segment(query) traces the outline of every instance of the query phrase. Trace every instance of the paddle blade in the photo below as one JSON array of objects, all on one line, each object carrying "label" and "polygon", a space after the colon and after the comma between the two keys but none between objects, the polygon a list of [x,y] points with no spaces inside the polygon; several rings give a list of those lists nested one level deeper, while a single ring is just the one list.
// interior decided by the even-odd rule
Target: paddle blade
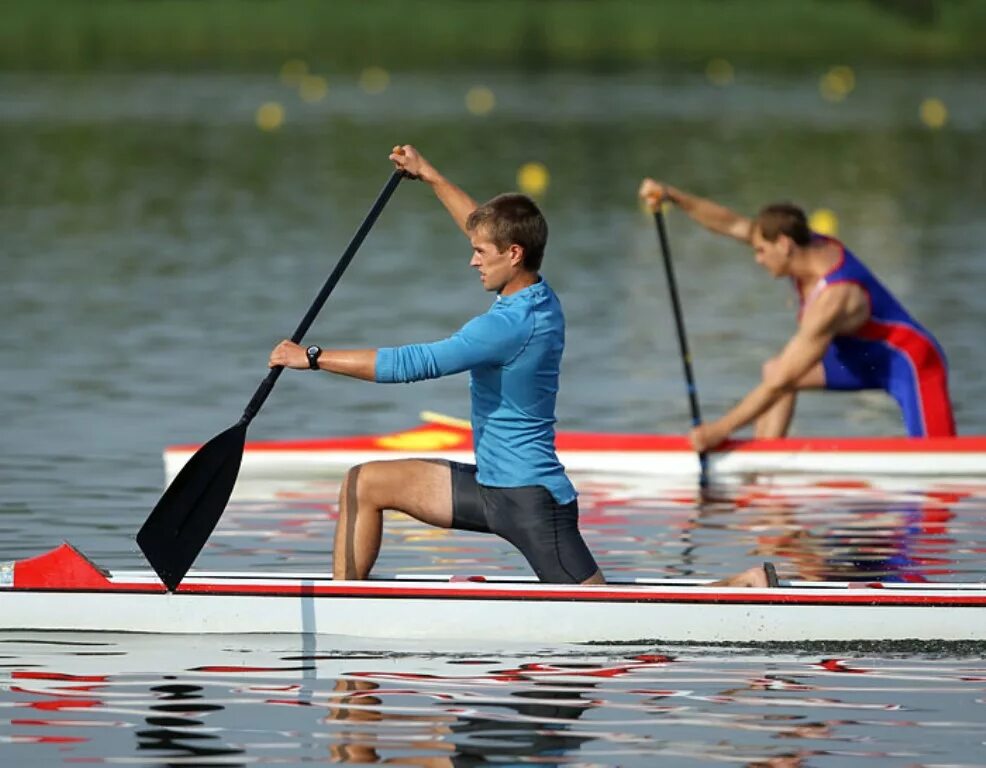
[{"label": "paddle blade", "polygon": [[146,558],[169,590],[174,591],[187,573],[215,527],[227,504],[237,477],[244,449],[247,424],[241,422],[213,438],[196,452],[171,483],[138,533],[135,539]]}]

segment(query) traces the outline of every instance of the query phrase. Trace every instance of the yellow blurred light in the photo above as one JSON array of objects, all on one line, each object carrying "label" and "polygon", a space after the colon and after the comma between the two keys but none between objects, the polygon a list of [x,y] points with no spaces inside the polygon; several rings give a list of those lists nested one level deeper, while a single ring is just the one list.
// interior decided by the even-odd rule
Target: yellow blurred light
[{"label": "yellow blurred light", "polygon": [[491,112],[495,105],[495,97],[492,91],[488,88],[484,86],[475,86],[470,88],[466,95],[466,106],[468,111],[475,115],[485,115]]},{"label": "yellow blurred light", "polygon": [[[421,527],[411,532],[404,533],[401,537],[404,542],[411,543],[433,540],[437,538],[443,538],[450,535],[451,530],[442,528],[427,528]],[[432,548],[422,548],[429,551]]]},{"label": "yellow blurred light", "polygon": [[280,77],[283,84],[289,87],[296,87],[308,72],[308,66],[302,59],[290,59],[283,63],[280,72]]},{"label": "yellow blurred light", "polygon": [[302,79],[299,85],[299,92],[302,99],[307,102],[312,103],[319,101],[325,97],[328,88],[326,78],[315,75],[305,75]]},{"label": "yellow blurred light", "polygon": [[834,236],[838,235],[838,217],[831,209],[821,208],[812,212],[809,218],[809,226],[813,231],[823,235]]},{"label": "yellow blurred light", "polygon": [[819,87],[822,95],[826,100],[834,102],[842,100],[855,89],[855,73],[849,66],[836,66],[831,68],[822,76]]},{"label": "yellow blurred light", "polygon": [[948,117],[948,111],[946,106],[940,99],[934,98],[927,98],[921,103],[920,110],[921,120],[929,127],[935,129],[941,128],[947,123]]},{"label": "yellow blurred light", "polygon": [[360,87],[368,93],[373,94],[381,93],[389,86],[390,80],[389,73],[383,68],[376,66],[372,66],[364,69],[361,74],[359,80]]},{"label": "yellow blurred light", "polygon": [[537,196],[543,194],[547,188],[550,180],[548,170],[542,163],[536,162],[528,162],[521,166],[517,174],[517,183],[521,191],[528,195]]},{"label": "yellow blurred light", "polygon": [[706,67],[706,76],[712,83],[718,86],[724,86],[730,84],[734,79],[734,69],[730,62],[721,58],[716,58],[709,61]]},{"label": "yellow blurred light", "polygon": [[841,65],[834,67],[830,70],[831,74],[841,82],[844,89],[847,93],[855,89],[855,76],[854,71],[850,66]]},{"label": "yellow blurred light", "polygon": [[285,115],[282,105],[276,102],[266,102],[257,109],[255,116],[255,120],[258,127],[262,130],[270,132],[279,129],[283,123]]}]

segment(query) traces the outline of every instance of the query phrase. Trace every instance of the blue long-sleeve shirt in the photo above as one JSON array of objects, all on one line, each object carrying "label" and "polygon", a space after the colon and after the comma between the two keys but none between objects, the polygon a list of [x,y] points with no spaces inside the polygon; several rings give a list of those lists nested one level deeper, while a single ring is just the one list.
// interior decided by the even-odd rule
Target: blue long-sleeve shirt
[{"label": "blue long-sleeve shirt", "polygon": [[488,312],[469,321],[457,333],[439,342],[378,349],[375,370],[376,381],[386,383],[419,381],[470,370],[471,414],[478,483],[494,487],[545,486],[561,505],[570,502],[577,494],[555,453],[555,409],[561,359],[564,347],[564,318],[560,302],[544,279],[509,296],[498,296]]}]

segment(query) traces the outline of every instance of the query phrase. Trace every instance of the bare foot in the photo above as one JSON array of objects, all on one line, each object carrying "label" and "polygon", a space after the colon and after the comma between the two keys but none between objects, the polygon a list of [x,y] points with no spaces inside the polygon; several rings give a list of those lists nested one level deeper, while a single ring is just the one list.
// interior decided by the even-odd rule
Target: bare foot
[{"label": "bare foot", "polygon": [[605,579],[601,570],[597,570],[594,574],[580,584],[584,585],[603,585],[606,583]]},{"label": "bare foot", "polygon": [[739,587],[758,588],[777,587],[778,583],[776,571],[772,563],[766,562],[761,566],[753,567],[743,572],[711,584],[711,586],[720,586]]}]

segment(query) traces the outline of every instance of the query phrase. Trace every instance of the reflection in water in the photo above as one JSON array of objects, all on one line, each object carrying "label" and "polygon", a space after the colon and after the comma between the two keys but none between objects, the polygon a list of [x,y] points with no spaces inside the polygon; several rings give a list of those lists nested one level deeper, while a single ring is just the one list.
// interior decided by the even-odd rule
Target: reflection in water
[{"label": "reflection in water", "polygon": [[[81,655],[71,636],[60,636],[59,643],[41,647],[29,634],[5,639],[8,659],[18,659],[22,669],[2,673],[6,686],[0,704],[0,746],[7,765],[96,762],[213,765],[337,763],[442,766],[502,764],[649,766],[656,757],[682,766],[723,762],[744,767],[811,765],[823,757],[854,765],[974,764],[981,749],[980,711],[986,698],[986,670],[980,653],[966,659],[935,656],[882,660],[862,656],[760,655],[755,651],[680,648],[673,654],[648,649],[564,647],[541,653],[500,646],[483,656],[418,647],[398,653],[363,641],[318,636],[299,654],[300,642],[274,637],[196,639],[177,649],[170,638],[112,637],[104,647],[117,655]],[[203,662],[191,668],[183,658]]]},{"label": "reflection in water", "polygon": [[[428,756],[429,752],[433,753],[450,752],[450,746],[443,741],[454,718],[450,715],[385,712],[384,707],[387,692],[373,682],[361,680],[338,680],[333,691],[340,695],[330,703],[326,724],[340,727],[329,730],[333,742],[329,748],[333,761],[360,764],[382,762],[380,751],[410,749],[410,753],[402,755],[416,764],[441,766],[450,764],[447,758]],[[396,733],[389,731],[388,726],[403,726],[417,723],[412,740],[403,736],[399,728]]]},{"label": "reflection in water", "polygon": [[[500,682],[531,683],[531,689],[504,692],[497,696],[437,693],[430,689],[446,680],[455,689],[470,680],[483,686],[483,678],[424,676],[413,674],[358,673],[358,679],[338,682],[336,690],[353,692],[329,707],[331,723],[346,722],[348,727],[337,733],[338,743],[332,747],[333,757],[345,761],[366,763],[379,761],[379,750],[397,746],[390,740],[378,741],[378,737],[365,728],[349,729],[360,722],[388,726],[414,720],[427,722],[431,739],[413,741],[415,764],[434,766],[465,766],[483,763],[501,763],[509,759],[551,765],[551,757],[568,754],[596,736],[570,731],[570,724],[601,701],[584,697],[593,692],[594,684],[575,681],[548,683],[536,675],[528,675],[522,667],[516,671],[494,673],[491,678]],[[413,686],[424,684],[429,687],[420,693],[441,702],[445,716],[439,717],[394,713],[392,701],[418,693]],[[376,679],[398,680],[410,684],[410,688],[386,689]],[[420,757],[423,751],[450,753],[440,757]],[[594,665],[585,665],[580,668],[595,669]]]},{"label": "reflection in water", "polygon": [[[145,718],[149,728],[136,730],[135,734],[138,740],[138,750],[171,753],[162,759],[162,763],[168,765],[196,765],[196,759],[204,758],[203,763],[215,762],[209,758],[243,754],[244,750],[220,745],[223,737],[206,728],[204,720],[192,718],[198,715],[206,715],[225,709],[220,705],[206,703],[203,699],[203,687],[196,685],[175,683],[154,686],[150,689],[162,703],[149,707],[152,711],[166,713],[160,716],[149,716]],[[223,760],[222,765],[242,765],[242,763]]]},{"label": "reflection in water", "polygon": [[[718,578],[742,565],[773,559],[783,579],[883,582],[902,581],[980,581],[986,579],[986,567],[980,553],[986,546],[986,484],[851,480],[761,477],[718,487],[700,495],[687,483],[650,478],[571,473],[580,493],[581,527],[610,580],[677,577]],[[278,570],[288,561],[292,569],[328,570],[328,550],[336,520],[337,483],[321,481],[279,488],[257,484],[238,492],[202,559],[215,568],[237,562],[232,557]],[[430,574],[530,576],[529,568],[520,556],[496,537],[444,530],[434,537],[405,515],[388,512],[378,574]]]},{"label": "reflection in water", "polygon": [[[731,500],[736,509],[745,512],[734,524],[725,524],[726,529],[746,531],[754,535],[753,554],[787,563],[787,570],[793,577],[805,580],[894,581],[921,581],[948,576],[952,562],[945,556],[956,542],[949,535],[948,525],[954,516],[950,506],[968,496],[968,492],[947,494],[939,492],[892,494],[860,484],[855,485],[856,494],[847,494],[844,485],[831,491],[825,482],[814,487],[778,489],[743,489]],[[714,525],[709,516],[699,514],[697,525]]]}]

